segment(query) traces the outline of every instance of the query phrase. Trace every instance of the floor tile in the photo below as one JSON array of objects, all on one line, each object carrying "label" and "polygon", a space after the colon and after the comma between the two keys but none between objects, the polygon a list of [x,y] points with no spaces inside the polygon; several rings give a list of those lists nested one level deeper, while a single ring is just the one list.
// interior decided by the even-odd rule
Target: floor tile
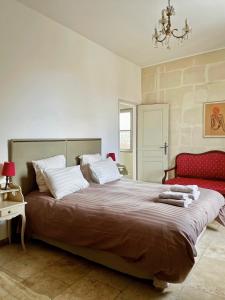
[{"label": "floor tile", "polygon": [[214,258],[225,261],[225,239],[221,239],[218,238],[214,239],[207,249],[206,249],[204,253],[204,257]]},{"label": "floor tile", "polygon": [[0,288],[0,298],[1,300],[5,299],[8,295],[7,291],[5,291],[5,290]]},{"label": "floor tile", "polygon": [[62,294],[55,298],[55,300],[112,300],[116,298],[119,295],[120,291],[112,287],[101,282],[96,280],[92,280],[89,278],[85,278],[73,284],[70,288],[69,288]]},{"label": "floor tile", "polygon": [[44,272],[41,272],[37,274],[32,276],[28,279],[24,280],[22,283],[27,286],[27,287],[40,294],[46,295],[50,297],[50,298],[54,298],[55,297],[67,289],[69,287],[65,283],[48,274]]},{"label": "floor tile", "polygon": [[86,275],[92,270],[91,266],[88,262],[87,260],[81,259],[83,260],[76,259],[76,256],[73,256],[69,257],[63,257],[63,259],[57,261],[49,265],[45,270],[45,274],[49,274],[58,279],[62,281],[66,284],[71,284],[80,279]]},{"label": "floor tile", "polygon": [[212,230],[207,228],[208,229],[204,232],[202,237],[201,237],[199,242],[197,243],[198,247],[201,247],[203,249],[207,248],[215,237],[217,231]]},{"label": "floor tile", "polygon": [[38,259],[47,260],[50,262],[54,262],[61,259],[67,252],[58,248],[52,246],[38,241],[34,241],[34,242],[28,244],[27,247],[26,253],[31,256]]},{"label": "floor tile", "polygon": [[48,262],[48,261],[35,258],[29,255],[23,254],[20,256],[19,256],[14,260],[4,265],[4,269],[16,275],[21,278],[25,279],[39,272],[47,266]]},{"label": "floor tile", "polygon": [[205,252],[207,248],[207,247],[201,245],[201,243],[200,243],[196,246],[197,256],[195,258],[195,264],[197,264],[202,256]]},{"label": "floor tile", "polygon": [[122,292],[120,294],[116,299],[119,300],[146,300],[153,299],[151,300],[158,299],[175,300],[178,294],[182,287],[182,285],[180,284],[170,284],[168,288],[163,291],[159,291],[155,289],[150,281],[141,281],[139,280],[130,285],[129,287]]},{"label": "floor tile", "polygon": [[198,288],[205,292],[206,292],[219,296],[225,297],[225,261],[220,260],[213,258],[207,257],[203,255],[198,264],[192,273],[190,274],[185,283],[188,286],[198,289]]},{"label": "floor tile", "polygon": [[8,263],[12,261],[18,259],[16,258],[24,254],[24,252],[21,246],[22,245],[14,244],[10,244],[12,245],[8,245],[0,246],[0,266],[3,266]]},{"label": "floor tile", "polygon": [[97,280],[116,288],[122,291],[123,290],[134,280],[131,276],[125,275],[116,271],[100,266],[96,266],[95,269],[88,274],[88,278],[95,280]]},{"label": "floor tile", "polygon": [[3,272],[9,276],[13,279],[19,282],[22,282],[23,280],[23,278],[17,276],[13,271],[11,272],[5,269],[3,268],[5,267],[1,268],[0,268],[2,272]]},{"label": "floor tile", "polygon": [[215,226],[210,225],[208,226],[206,231],[206,235],[209,240],[212,240],[217,238],[221,239],[219,238],[225,239],[225,227],[224,227],[219,224],[218,225],[217,227]]},{"label": "floor tile", "polygon": [[178,294],[177,300],[225,300],[225,297],[215,296],[215,294],[210,294],[207,292],[205,292],[198,288],[195,288],[186,286],[186,288],[185,286],[179,295]]}]

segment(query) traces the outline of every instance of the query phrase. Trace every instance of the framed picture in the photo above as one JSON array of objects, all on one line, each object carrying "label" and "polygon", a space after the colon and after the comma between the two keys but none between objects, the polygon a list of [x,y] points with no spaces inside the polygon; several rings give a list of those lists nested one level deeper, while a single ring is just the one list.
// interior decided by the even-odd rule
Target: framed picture
[{"label": "framed picture", "polygon": [[204,137],[225,137],[225,101],[221,101],[223,102],[218,102],[204,103]]}]

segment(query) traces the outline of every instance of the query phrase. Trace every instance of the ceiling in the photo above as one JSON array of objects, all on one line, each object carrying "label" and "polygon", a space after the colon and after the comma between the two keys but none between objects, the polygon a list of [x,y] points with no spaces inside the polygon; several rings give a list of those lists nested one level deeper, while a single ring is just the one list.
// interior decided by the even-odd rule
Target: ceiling
[{"label": "ceiling", "polygon": [[168,50],[164,48],[153,48],[152,43],[152,34],[154,27],[161,15],[161,11],[167,4],[167,0],[17,0],[20,2],[32,8],[67,27],[123,57],[141,66],[146,66],[200,53],[222,48],[225,48],[225,0],[170,0],[176,11],[176,16],[171,20],[175,27],[182,28],[186,16],[193,30],[189,40],[180,45],[176,42],[172,44],[172,49]]}]

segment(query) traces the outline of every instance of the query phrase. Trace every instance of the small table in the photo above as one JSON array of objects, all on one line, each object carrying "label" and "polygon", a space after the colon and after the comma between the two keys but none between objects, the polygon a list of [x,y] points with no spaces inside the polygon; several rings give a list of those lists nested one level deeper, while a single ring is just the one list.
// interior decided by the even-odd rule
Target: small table
[{"label": "small table", "polygon": [[25,208],[26,202],[24,202],[24,198],[20,187],[13,184],[10,184],[8,189],[6,190],[0,188],[0,221],[7,221],[7,227],[8,233],[9,243],[11,243],[11,220],[16,217],[20,215],[22,218],[21,237],[21,241],[22,247],[25,251],[24,235],[25,231],[26,221]]}]

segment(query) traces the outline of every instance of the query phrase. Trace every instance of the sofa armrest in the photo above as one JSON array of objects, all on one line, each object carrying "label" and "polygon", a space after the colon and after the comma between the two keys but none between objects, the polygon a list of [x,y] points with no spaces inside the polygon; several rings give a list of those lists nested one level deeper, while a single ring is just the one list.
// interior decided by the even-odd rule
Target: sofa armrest
[{"label": "sofa armrest", "polygon": [[164,176],[162,180],[162,184],[164,184],[166,180],[167,176],[167,173],[173,170],[176,170],[176,167],[172,167],[174,168],[169,168],[171,169],[164,170]]}]

